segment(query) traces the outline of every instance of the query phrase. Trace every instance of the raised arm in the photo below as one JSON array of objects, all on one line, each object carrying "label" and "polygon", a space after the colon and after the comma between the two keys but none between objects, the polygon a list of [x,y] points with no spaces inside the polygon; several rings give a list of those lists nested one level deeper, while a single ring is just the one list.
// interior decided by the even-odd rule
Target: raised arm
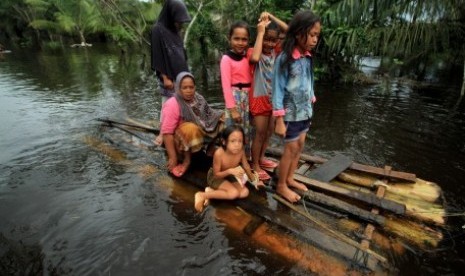
[{"label": "raised arm", "polygon": [[264,11],[266,12],[262,12],[260,16],[260,19],[263,20],[263,18],[268,18],[268,20],[274,21],[278,26],[282,32],[287,32],[288,28],[288,25],[283,21],[278,18],[272,14],[268,12]]},{"label": "raised arm", "polygon": [[250,58],[250,63],[257,63],[260,59],[260,57],[262,52],[264,33],[265,35],[266,28],[269,24],[271,21],[267,18],[269,17],[263,17],[265,18],[260,17],[259,22],[257,25],[257,35],[254,46],[252,54]]}]

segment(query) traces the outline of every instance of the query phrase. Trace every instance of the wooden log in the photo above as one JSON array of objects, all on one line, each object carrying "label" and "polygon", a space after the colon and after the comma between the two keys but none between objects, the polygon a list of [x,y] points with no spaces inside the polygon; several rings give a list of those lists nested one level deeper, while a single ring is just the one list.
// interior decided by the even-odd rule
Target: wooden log
[{"label": "wooden log", "polygon": [[[242,237],[245,239],[250,239],[252,243],[272,254],[277,258],[287,261],[306,271],[320,275],[328,275],[332,274],[343,275],[361,275],[351,270],[347,263],[347,259],[352,252],[349,251],[343,255],[337,251],[340,247],[342,252],[351,248],[341,243],[332,244],[332,248],[335,252],[328,251],[325,247],[325,235],[318,235],[318,232],[305,233],[307,237],[312,238],[315,233],[315,239],[321,239],[321,246],[316,246],[310,242],[306,243],[302,242],[301,236],[293,235],[270,223],[261,223],[249,237]],[[234,231],[239,237],[244,231],[251,220],[258,217],[258,223],[261,218],[250,212],[242,210],[245,208],[236,208],[233,206],[234,202],[224,201],[211,202],[215,208],[206,212],[206,216],[212,216],[226,226],[229,231]],[[173,181],[172,177],[166,177],[165,181],[157,179],[154,183],[158,186],[164,186],[171,197],[180,199],[178,204],[181,205],[179,209],[186,209],[193,208],[194,193],[198,191],[196,185],[187,185],[192,183],[189,178],[187,182]],[[376,260],[371,257],[368,269],[379,270],[376,264]]]},{"label": "wooden log", "polygon": [[416,247],[426,250],[437,247],[444,237],[443,233],[425,225],[420,224],[414,221],[407,218],[401,219],[397,217],[386,217],[386,221],[385,226],[381,229],[386,232],[393,234],[393,236],[403,240]]},{"label": "wooden log", "polygon": [[[360,249],[344,240],[339,239],[340,242],[334,242],[334,236],[330,237],[327,233],[329,229],[324,229],[325,233],[312,227],[306,227],[299,221],[287,215],[273,211],[260,204],[256,204],[250,200],[236,200],[235,204],[249,213],[262,218],[271,224],[281,227],[289,231],[296,236],[309,242],[318,247],[349,260],[353,261],[352,257]],[[387,263],[387,259],[373,251],[366,251],[369,252],[369,257],[367,261],[357,260],[357,265],[363,266],[371,270],[376,270],[378,266],[378,262],[382,262]]]},{"label": "wooden log", "polygon": [[[390,183],[388,187],[388,193],[393,193],[416,199],[421,199],[430,202],[434,202],[438,200],[442,194],[441,189],[437,184],[417,178],[415,183]],[[365,175],[360,175],[359,173],[348,171],[345,172],[340,174],[339,173],[338,178],[345,182],[351,183],[360,186],[370,188],[374,188],[376,183],[379,179],[373,176]]]},{"label": "wooden log", "polygon": [[379,225],[384,225],[385,221],[385,218],[379,215],[374,215],[368,211],[355,206],[338,199],[328,196],[324,194],[311,191],[310,190],[305,192],[298,190],[295,191],[305,200],[309,200],[316,203],[322,204],[329,207],[352,215],[357,217],[362,220],[378,224]]},{"label": "wooden log", "polygon": [[[395,171],[391,171],[388,176],[382,167],[380,168],[372,166],[360,164],[354,162],[349,168],[354,170],[371,174],[379,176],[392,178],[398,180],[402,180],[410,182],[415,182],[416,178],[415,174],[403,172]],[[328,160],[324,158],[303,153],[302,153],[300,158],[305,161],[310,162],[317,164],[321,164],[327,162]],[[267,153],[277,156],[282,156],[282,150],[274,148],[268,148]]]},{"label": "wooden log", "polygon": [[[348,264],[346,260],[341,260],[340,255],[336,255],[318,247],[302,242],[302,240],[289,234],[285,234],[279,229],[268,223],[263,223],[255,232],[251,234],[250,239],[261,248],[274,255],[274,258],[285,260],[302,270],[310,274],[321,275],[367,275],[367,273],[362,273],[355,271]],[[233,231],[240,234],[244,226],[252,215],[237,208],[216,208],[211,213],[217,220],[221,222]]]},{"label": "wooden log", "polygon": [[[429,246],[437,246],[442,237],[441,235],[431,229],[431,233],[427,233],[427,235],[423,235],[423,233],[419,230],[414,229],[416,226],[418,229],[418,224],[408,224],[412,222],[402,220],[396,216],[391,218],[386,218],[386,224],[384,228],[387,232],[392,231],[396,232],[395,236],[407,239],[412,239],[414,242],[410,242],[418,246],[423,248]],[[308,244],[301,244],[298,240],[294,249],[301,252],[303,246],[308,246]],[[262,233],[256,234],[257,230],[254,235],[252,232],[252,236],[257,236],[263,237]],[[280,248],[281,254],[283,249],[279,246],[275,248]],[[269,241],[269,237],[262,239],[268,241]],[[281,255],[289,257],[288,254],[283,254]],[[326,248],[324,243],[321,248]],[[423,231],[428,232],[427,227]],[[299,260],[300,257],[296,257],[295,260]],[[376,236],[376,232],[373,234]],[[279,236],[281,237],[282,232]],[[279,241],[277,244],[280,245]],[[270,231],[268,229],[267,233]],[[259,229],[261,228],[259,225]]]},{"label": "wooden log", "polygon": [[118,125],[130,127],[142,130],[148,132],[154,133],[155,134],[159,134],[159,129],[156,129],[141,123],[136,122],[138,121],[130,122],[123,122],[107,118],[98,118],[95,120],[109,124],[110,126],[113,125]]},{"label": "wooden log", "polygon": [[415,182],[416,180],[416,175],[411,173],[402,172],[396,171],[391,171],[387,174],[382,168],[372,167],[374,166],[365,165],[357,163],[354,162],[350,167],[350,169],[351,169],[372,174],[389,178],[392,178],[400,180],[405,180],[411,182]]},{"label": "wooden log", "polygon": [[364,248],[359,244],[355,241],[344,235],[339,232],[332,230],[330,226],[323,222],[310,215],[310,214],[299,209],[281,197],[276,194],[272,197],[282,204],[290,208],[291,209],[327,231],[333,236],[338,239],[363,251],[371,255],[379,261],[386,263],[387,259],[379,254],[369,249]]},{"label": "wooden log", "polygon": [[405,206],[401,204],[385,199],[379,198],[372,194],[366,194],[359,192],[335,186],[328,183],[323,182],[311,179],[302,175],[294,174],[294,179],[307,185],[311,187],[330,192],[350,198],[358,200],[362,202],[370,204],[395,213],[400,215],[405,214]]},{"label": "wooden log", "polygon": [[[373,224],[369,223],[366,227],[364,233],[364,238],[361,243],[362,248],[364,248],[368,249],[370,243],[372,239],[375,228]],[[385,193],[386,189],[385,185],[379,185],[376,192],[376,197],[381,198],[383,198]],[[373,207],[371,211],[372,214],[377,215],[379,214],[379,210],[377,207]],[[387,172],[388,174],[391,169],[391,167],[387,166],[385,168],[386,174]]]},{"label": "wooden log", "polygon": [[[405,215],[416,220],[432,224],[441,226],[445,224],[445,210],[443,206],[439,204],[423,200],[419,198],[415,198],[408,196],[402,195],[395,193],[391,193],[388,185],[388,190],[387,190],[384,198],[405,205],[406,209]],[[344,188],[358,191],[364,193],[371,193],[371,190],[363,187],[356,186],[343,182],[334,179],[331,183],[333,185]]]}]

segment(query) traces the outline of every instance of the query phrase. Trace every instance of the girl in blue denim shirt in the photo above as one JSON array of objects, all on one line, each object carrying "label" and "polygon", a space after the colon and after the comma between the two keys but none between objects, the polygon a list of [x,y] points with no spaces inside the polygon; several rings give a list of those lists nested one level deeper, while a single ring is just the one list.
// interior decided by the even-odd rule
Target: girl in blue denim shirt
[{"label": "girl in blue denim shirt", "polygon": [[305,191],[307,190],[306,186],[295,181],[293,176],[298,164],[301,152],[305,143],[306,135],[309,129],[313,112],[313,104],[316,100],[314,93],[313,86],[312,56],[310,51],[315,48],[318,42],[321,30],[321,23],[319,18],[310,11],[302,11],[295,14],[289,25],[283,45],[283,51],[276,59],[274,67],[272,86],[272,93],[273,115],[276,121],[275,126],[275,134],[284,137],[285,144],[279,167],[279,177],[276,192],[292,203],[299,201],[301,197],[289,188],[290,187]]}]

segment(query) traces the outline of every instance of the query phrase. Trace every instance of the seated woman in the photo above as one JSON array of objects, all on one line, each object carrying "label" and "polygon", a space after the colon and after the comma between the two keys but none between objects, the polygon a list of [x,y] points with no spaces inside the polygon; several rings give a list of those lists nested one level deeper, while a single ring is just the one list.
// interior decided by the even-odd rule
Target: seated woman
[{"label": "seated woman", "polygon": [[[168,157],[168,162],[167,167],[172,174],[178,177],[182,176],[189,167],[191,159],[191,154],[197,152],[203,148],[204,136],[215,138],[222,128],[222,121],[223,111],[210,108],[204,97],[195,92],[195,80],[193,74],[186,72],[182,72],[177,75],[174,87],[176,93],[162,105],[162,117],[160,132],[163,137],[163,142],[167,151]],[[182,164],[177,162],[182,160]]]}]

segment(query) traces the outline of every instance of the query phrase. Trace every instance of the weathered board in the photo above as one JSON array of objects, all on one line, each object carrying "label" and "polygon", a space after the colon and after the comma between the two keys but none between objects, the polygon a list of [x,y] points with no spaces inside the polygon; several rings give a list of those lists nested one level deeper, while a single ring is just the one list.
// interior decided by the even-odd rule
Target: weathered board
[{"label": "weathered board", "polygon": [[305,174],[307,177],[324,182],[328,182],[335,178],[341,173],[351,166],[353,162],[349,157],[344,155],[338,154],[326,162],[322,164],[318,167]]}]

